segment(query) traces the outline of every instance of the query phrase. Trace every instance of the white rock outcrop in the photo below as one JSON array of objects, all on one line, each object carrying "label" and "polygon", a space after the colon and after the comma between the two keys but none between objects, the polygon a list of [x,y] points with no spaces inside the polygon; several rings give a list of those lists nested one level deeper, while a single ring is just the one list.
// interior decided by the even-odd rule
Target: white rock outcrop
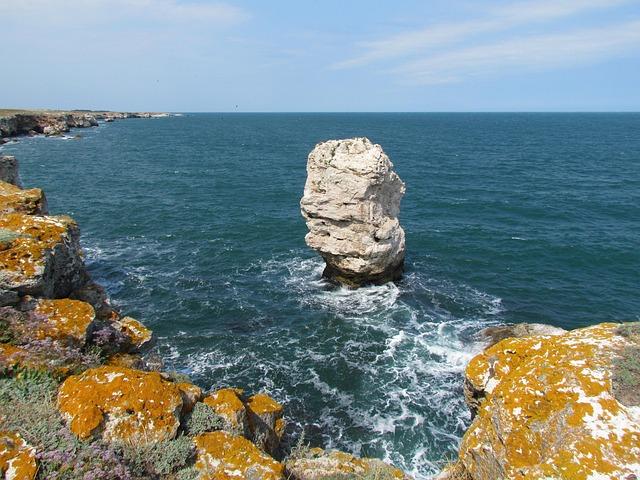
[{"label": "white rock outcrop", "polygon": [[301,203],[301,210],[309,231],[305,239],[307,244],[321,254],[327,264],[323,276],[342,284],[355,287],[370,283],[378,284],[400,278],[403,268],[405,252],[405,236],[398,219],[401,198],[405,192],[404,183],[393,170],[393,165],[380,146],[372,143],[366,137],[342,140],[331,140],[317,145],[308,157],[307,170],[307,179]]}]

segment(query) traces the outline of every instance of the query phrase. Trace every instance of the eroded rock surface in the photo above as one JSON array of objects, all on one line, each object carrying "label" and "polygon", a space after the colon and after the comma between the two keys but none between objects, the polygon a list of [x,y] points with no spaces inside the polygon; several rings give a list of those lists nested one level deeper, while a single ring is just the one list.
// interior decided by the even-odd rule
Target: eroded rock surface
[{"label": "eroded rock surface", "polygon": [[18,293],[51,298],[67,297],[74,290],[81,287],[87,280],[87,274],[85,270],[79,243],[79,230],[74,220],[67,216],[34,216],[17,213],[0,215],[0,230],[3,234],[4,242],[0,242],[0,289]]},{"label": "eroded rock surface", "polygon": [[0,431],[0,475],[6,480],[30,480],[35,479],[37,471],[37,462],[34,448],[28,445],[26,441],[18,434],[13,432]]},{"label": "eroded rock surface", "polygon": [[630,479],[640,475],[640,405],[623,404],[614,392],[615,371],[625,353],[638,348],[638,335],[625,335],[619,324],[602,324],[557,335],[508,338],[491,347],[471,361],[466,370],[467,382],[485,395],[477,416],[465,435],[460,448],[460,461],[473,480],[495,479],[561,479],[565,480],[612,479]]},{"label": "eroded rock surface", "polygon": [[0,214],[13,213],[21,213],[33,215],[41,215],[47,213],[47,203],[46,198],[42,190],[36,188],[24,190],[10,183],[0,181]]},{"label": "eroded rock surface", "polygon": [[70,430],[77,436],[83,439],[100,435],[105,440],[111,442],[132,442],[142,445],[174,438],[180,424],[180,416],[183,406],[182,390],[175,384],[165,380],[156,372],[145,372],[122,367],[102,366],[68,378],[61,385],[58,395],[58,408],[63,416],[68,421]]},{"label": "eroded rock surface", "polygon": [[19,164],[17,160],[14,156],[8,156],[0,155],[0,181],[8,183],[20,188],[22,187],[19,174]]},{"label": "eroded rock surface", "polygon": [[382,283],[399,278],[402,273],[405,251],[405,234],[398,221],[400,202],[405,190],[404,183],[393,170],[393,165],[380,146],[373,144],[365,137],[343,140],[331,140],[317,145],[308,157],[307,170],[307,179],[301,204],[301,210],[309,231],[305,239],[309,246],[319,252],[326,262],[324,276],[340,283],[355,287],[368,283]]},{"label": "eroded rock surface", "polygon": [[200,480],[223,480],[227,479],[266,480],[280,480],[284,478],[284,466],[262,451],[245,438],[222,431],[199,434],[195,439],[197,454],[196,468],[200,473]]},{"label": "eroded rock surface", "polygon": [[409,480],[410,478],[400,470],[377,459],[365,458],[358,458],[346,453],[338,451],[328,451],[318,448],[313,448],[303,454],[290,459],[286,463],[287,470],[293,480],[318,480],[351,479],[360,478]]}]

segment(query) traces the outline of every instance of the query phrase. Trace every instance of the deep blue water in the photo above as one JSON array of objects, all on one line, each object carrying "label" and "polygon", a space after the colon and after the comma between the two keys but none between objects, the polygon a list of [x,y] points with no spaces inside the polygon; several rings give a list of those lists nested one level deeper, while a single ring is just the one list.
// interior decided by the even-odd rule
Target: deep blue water
[{"label": "deep blue water", "polygon": [[[389,459],[422,479],[437,471],[438,460],[453,455],[469,420],[461,390],[463,366],[479,348],[472,336],[484,326],[506,322],[545,322],[571,329],[599,322],[640,319],[640,114],[191,114],[163,119],[122,121],[80,131],[81,141],[35,138],[4,146],[1,152],[18,156],[25,184],[45,188],[52,212],[73,214],[81,226],[90,269],[122,310],[151,326],[160,337],[160,350],[170,367],[189,373],[203,387],[239,386],[251,391],[266,390],[285,403],[293,436],[304,426],[309,442]],[[318,141],[364,135],[383,146],[407,186],[401,216],[407,239],[407,275],[401,283],[352,291],[329,288],[320,278],[323,263],[304,244],[305,227],[298,204],[304,186],[306,156]]]}]

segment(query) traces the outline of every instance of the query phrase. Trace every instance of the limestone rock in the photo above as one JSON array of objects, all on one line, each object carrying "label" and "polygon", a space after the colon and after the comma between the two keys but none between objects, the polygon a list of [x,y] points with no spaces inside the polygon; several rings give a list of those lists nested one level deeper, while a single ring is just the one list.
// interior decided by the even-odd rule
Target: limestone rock
[{"label": "limestone rock", "polygon": [[153,332],[137,320],[131,317],[124,317],[113,322],[113,326],[125,335],[129,342],[129,348],[133,351],[141,351],[150,346],[153,340]]},{"label": "limestone rock", "polygon": [[313,448],[301,455],[288,459],[285,467],[293,480],[318,480],[364,478],[373,478],[407,480],[411,478],[400,470],[377,459],[365,458],[358,458],[346,453],[338,451],[325,451],[319,448]]},{"label": "limestone rock", "polygon": [[284,466],[263,452],[245,438],[222,431],[216,431],[202,434],[195,437],[195,442],[197,453],[196,468],[200,473],[200,480],[232,480],[236,479],[255,480],[279,480],[284,479]]},{"label": "limestone rock", "polygon": [[283,416],[284,410],[282,405],[266,394],[260,393],[249,398],[246,404],[248,414],[249,426],[253,443],[263,450],[271,454],[276,454],[286,425]]},{"label": "limestone rock", "polygon": [[[527,323],[522,323],[518,324],[502,325],[485,328],[480,331],[477,336],[479,340],[486,344],[486,349],[507,338],[520,338],[532,336],[560,335],[567,332],[564,329],[545,324]],[[473,416],[475,416],[484,397],[485,393],[483,389],[477,389],[478,386],[474,384],[466,377],[463,388],[465,400]]]},{"label": "limestone rock", "polygon": [[0,181],[0,214],[15,213],[22,213],[32,215],[42,215],[47,213],[47,203],[46,198],[42,190],[36,188],[34,189],[23,190],[10,183]]},{"label": "limestone rock", "polygon": [[79,244],[79,230],[72,218],[65,216],[48,216],[42,217],[16,213],[0,215],[0,231],[5,233],[6,242],[0,244],[0,289],[18,292],[21,296],[26,294],[51,298],[63,298],[86,283],[88,277],[85,269]]},{"label": "limestone rock", "polygon": [[516,324],[502,325],[485,328],[478,333],[479,338],[487,343],[486,348],[494,345],[500,341],[507,338],[518,338],[537,335],[558,335],[566,333],[565,329],[545,324],[531,323],[520,323]]},{"label": "limestone rock", "polygon": [[301,203],[301,210],[309,231],[305,239],[309,246],[319,252],[326,262],[324,276],[340,283],[355,287],[368,283],[382,283],[399,278],[402,273],[405,251],[405,234],[398,221],[400,202],[405,190],[404,183],[393,170],[393,165],[380,146],[372,144],[366,137],[343,140],[331,140],[317,145],[308,157],[307,170],[307,179]]},{"label": "limestone rock", "polygon": [[460,449],[460,460],[472,480],[525,478],[538,479],[586,480],[596,478],[630,479],[640,475],[640,405],[625,404],[614,388],[617,369],[622,365],[619,359],[632,352],[631,364],[640,350],[640,334],[624,335],[619,324],[602,324],[557,335],[510,338],[503,340],[472,359],[465,372],[468,382],[485,395],[477,416],[463,438]]},{"label": "limestone rock", "polygon": [[34,448],[28,445],[26,441],[17,433],[4,431],[0,431],[0,475],[4,474],[3,477],[6,480],[31,480],[35,479],[37,472],[37,462]]},{"label": "limestone rock", "polygon": [[185,415],[193,410],[195,404],[201,401],[203,397],[203,392],[201,388],[193,384],[186,382],[180,382],[175,384],[180,391],[182,396],[183,406],[181,414]]},{"label": "limestone rock", "polygon": [[40,299],[37,302],[34,312],[44,317],[43,322],[39,325],[36,333],[39,338],[48,338],[77,344],[82,346],[86,343],[89,327],[95,319],[95,312],[92,306],[84,302],[68,299]]},{"label": "limestone rock", "polygon": [[229,388],[223,388],[204,398],[203,403],[211,407],[216,414],[224,420],[226,430],[237,435],[248,436],[249,432],[248,414],[244,403],[241,399],[243,391],[239,389]]},{"label": "limestone rock", "polygon": [[0,181],[8,183],[20,188],[22,188],[19,173],[19,164],[16,158],[12,156],[0,156]]},{"label": "limestone rock", "polygon": [[180,424],[180,416],[183,405],[182,394],[178,386],[165,380],[156,372],[145,372],[121,367],[101,366],[67,378],[61,386],[58,395],[58,409],[69,424],[70,430],[77,436],[83,439],[98,436],[109,442],[133,442],[137,444],[147,444],[174,438]]}]

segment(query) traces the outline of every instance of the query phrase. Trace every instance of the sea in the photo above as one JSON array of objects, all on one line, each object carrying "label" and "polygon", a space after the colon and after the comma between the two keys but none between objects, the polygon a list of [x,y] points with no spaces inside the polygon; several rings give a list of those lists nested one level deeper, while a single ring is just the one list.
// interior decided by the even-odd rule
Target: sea
[{"label": "sea", "polygon": [[[485,327],[507,323],[540,322],[570,329],[597,323],[640,320],[640,114],[536,113],[186,114],[166,118],[122,120],[72,132],[64,138],[23,138],[0,149],[19,158],[24,185],[44,188],[52,214],[69,214],[79,222],[88,268],[122,312],[142,321],[157,333],[157,349],[168,369],[185,373],[206,390],[235,385],[250,393],[266,391],[286,406],[287,442],[295,444],[304,433],[304,443],[388,460],[421,480],[432,477],[455,453],[471,418],[462,396],[463,371],[468,361],[483,348],[476,334]],[[406,234],[406,274],[400,282],[351,290],[333,286],[322,280],[323,260],[304,244],[306,228],[298,207],[305,183],[307,154],[322,140],[365,136],[382,146],[407,186],[399,217]]]}]

